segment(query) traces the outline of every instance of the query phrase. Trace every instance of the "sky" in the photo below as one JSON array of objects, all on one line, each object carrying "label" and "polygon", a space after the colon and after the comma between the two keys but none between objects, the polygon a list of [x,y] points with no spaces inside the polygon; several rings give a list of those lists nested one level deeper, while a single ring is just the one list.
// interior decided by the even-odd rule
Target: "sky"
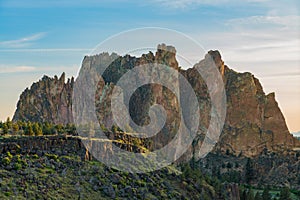
[{"label": "sky", "polygon": [[[172,0],[133,1],[119,0],[106,0],[102,1],[94,0],[0,0],[0,121],[13,116],[19,96],[24,89],[40,79],[45,74],[49,76],[59,75],[64,71],[68,77],[76,76],[84,56],[90,53],[98,44],[111,36],[127,30],[146,27],[159,27],[179,31],[189,36],[202,45],[205,50],[216,49],[220,51],[225,62],[230,68],[240,72],[248,71],[254,74],[262,83],[265,93],[275,92],[276,99],[286,119],[290,132],[300,131],[300,0],[294,0]],[[199,55],[198,61],[202,59],[204,55]]]}]

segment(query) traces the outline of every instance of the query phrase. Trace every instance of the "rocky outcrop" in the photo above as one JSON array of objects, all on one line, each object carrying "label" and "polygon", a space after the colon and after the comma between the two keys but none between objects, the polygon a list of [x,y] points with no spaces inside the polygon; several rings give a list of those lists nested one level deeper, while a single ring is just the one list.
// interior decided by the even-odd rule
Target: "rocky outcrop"
[{"label": "rocky outcrop", "polygon": [[291,149],[296,145],[300,145],[289,132],[284,117],[277,104],[274,93],[267,94],[266,96],[259,81],[251,73],[238,73],[225,66],[225,71],[224,78],[226,90],[227,102],[227,115],[225,124],[218,148],[223,152],[228,151],[236,155],[243,154],[249,156],[253,156],[258,154],[266,148],[276,151],[283,151],[287,149]]},{"label": "rocky outcrop", "polygon": [[61,135],[59,136],[55,135],[53,136],[27,137],[13,138],[7,138],[3,139],[0,143],[0,153],[4,155],[8,152],[15,154],[20,154],[24,155],[29,154],[36,154],[40,156],[46,153],[54,153],[58,155],[66,155],[71,154],[75,152],[84,159],[85,151],[84,146],[79,138],[75,136],[67,136]]},{"label": "rocky outcrop", "polygon": [[300,158],[300,152],[287,151],[283,153],[276,153],[265,150],[261,154],[251,158],[240,156],[236,156],[229,153],[225,154],[209,153],[205,158],[201,159],[197,162],[197,166],[202,169],[204,173],[209,175],[216,176],[225,180],[229,182],[241,183],[245,183],[258,186],[261,185],[268,185],[282,187],[288,186],[289,187],[298,190],[300,189],[300,183],[299,185],[300,178],[299,174]]},{"label": "rocky outcrop", "polygon": [[[187,160],[198,153],[212,116],[210,116],[211,102],[206,83],[198,72],[196,68],[206,64],[208,59],[212,57],[223,79],[227,98],[227,114],[223,130],[219,141],[215,148],[216,152],[227,152],[237,155],[254,156],[259,154],[266,149],[271,151],[282,152],[299,145],[289,132],[282,114],[275,99],[274,93],[266,95],[259,81],[250,73],[238,73],[226,66],[218,51],[209,51],[204,60],[198,63],[192,68],[184,70],[178,65],[175,48],[163,44],[158,46],[158,51],[154,54],[150,52],[137,58],[129,55],[121,56],[105,53],[93,56],[88,56],[84,58],[81,71],[88,70],[97,76],[101,73],[103,78],[98,83],[95,98],[95,103],[98,121],[109,129],[115,124],[111,109],[112,92],[117,83],[125,73],[137,66],[148,64],[162,64],[174,69],[183,75],[189,83],[196,94],[200,109],[199,128],[198,133],[191,147],[181,159]],[[159,149],[173,139],[177,132],[181,119],[180,114],[179,101],[183,102],[189,109],[185,115],[187,124],[195,120],[193,117],[196,109],[190,106],[190,102],[183,100],[188,94],[176,77],[169,77],[171,83],[179,85],[180,93],[178,98],[167,88],[158,84],[148,84],[137,89],[131,97],[129,112],[132,119],[137,125],[147,125],[151,122],[148,113],[151,106],[155,104],[162,105],[166,112],[166,123],[158,134],[152,137],[152,142],[148,142],[147,148],[151,150]],[[73,78],[65,83],[64,73],[59,79],[46,77],[34,84],[23,92],[18,103],[17,109],[13,120],[49,121],[56,123],[72,123],[72,100],[71,96],[74,84]],[[151,70],[138,76],[142,77],[151,77]],[[88,77],[80,77],[83,84],[89,82]],[[136,80],[128,80],[127,84],[133,84]],[[82,116],[89,114],[82,112]]]},{"label": "rocky outcrop", "polygon": [[65,80],[65,73],[62,74],[59,79],[56,75],[53,79],[45,75],[39,82],[33,83],[30,89],[26,88],[24,92],[21,95],[17,105],[17,109],[13,117],[13,121],[17,121],[19,120],[24,121],[47,122],[51,122],[57,124],[61,123],[63,124],[72,123],[73,120],[72,115],[72,95],[74,80],[74,78]]}]

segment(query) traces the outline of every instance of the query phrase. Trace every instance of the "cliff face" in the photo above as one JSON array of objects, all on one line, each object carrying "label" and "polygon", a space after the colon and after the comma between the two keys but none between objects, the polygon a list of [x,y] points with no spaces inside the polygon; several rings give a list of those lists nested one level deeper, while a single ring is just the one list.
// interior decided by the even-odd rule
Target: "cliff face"
[{"label": "cliff face", "polygon": [[33,83],[30,89],[26,88],[24,92],[21,95],[17,105],[17,109],[13,117],[14,122],[18,120],[24,121],[47,122],[51,122],[57,124],[61,123],[64,124],[71,123],[73,119],[72,118],[72,93],[73,89],[74,79],[69,79],[65,83],[65,73],[63,73],[59,79],[56,75],[53,79],[45,75],[39,82]]},{"label": "cliff face", "polygon": [[249,156],[258,154],[263,151],[264,148],[275,151],[279,150],[290,149],[298,143],[289,132],[283,115],[276,102],[274,92],[267,95],[263,92],[262,87],[258,80],[251,73],[238,73],[225,66],[225,72],[224,76],[227,100],[227,115],[224,129],[221,138],[221,143],[217,146],[224,152],[225,150],[237,154],[242,153]]},{"label": "cliff face", "polygon": [[[285,120],[278,106],[273,93],[265,95],[259,82],[251,73],[238,73],[224,65],[219,51],[209,51],[208,53],[214,60],[222,76],[225,86],[227,101],[227,114],[224,127],[219,141],[214,151],[230,152],[236,155],[242,154],[248,156],[253,156],[259,154],[265,149],[272,151],[281,151],[299,145],[289,132],[286,125]],[[160,44],[156,53],[149,52],[138,58],[127,55],[123,57],[113,54],[104,53],[99,55],[84,58],[81,70],[90,70],[94,73],[103,73],[103,78],[98,84],[95,99],[98,121],[109,129],[114,123],[110,103],[113,89],[120,78],[127,72],[137,66],[154,63],[167,65],[182,74],[187,80],[196,94],[200,109],[199,130],[193,144],[182,159],[189,159],[198,152],[211,119],[210,113],[211,103],[206,84],[196,70],[196,66],[201,66],[201,62],[190,69],[184,70],[179,67],[176,58],[176,50],[172,47]],[[21,96],[13,120],[49,121],[56,123],[72,123],[71,108],[74,79],[65,83],[64,73],[59,79],[45,77],[37,83],[34,83],[30,89],[26,89]],[[146,125],[150,123],[148,113],[150,107],[154,104],[159,104],[163,106],[166,112],[166,123],[159,133],[151,138],[152,142],[147,148],[152,150],[160,148],[166,144],[175,136],[180,124],[180,109],[178,103],[179,99],[167,88],[158,84],[147,84],[136,90],[130,100],[129,112],[134,122],[139,125]],[[195,108],[191,107],[186,115],[187,123],[194,120]],[[187,95],[185,88],[180,88],[180,100]],[[150,72],[146,74],[140,74],[140,77],[151,76]],[[176,80],[171,77],[169,81],[179,84]],[[188,107],[189,102],[180,101]],[[134,80],[130,80],[127,84],[131,85]],[[108,68],[104,70],[105,64],[109,64]]]}]

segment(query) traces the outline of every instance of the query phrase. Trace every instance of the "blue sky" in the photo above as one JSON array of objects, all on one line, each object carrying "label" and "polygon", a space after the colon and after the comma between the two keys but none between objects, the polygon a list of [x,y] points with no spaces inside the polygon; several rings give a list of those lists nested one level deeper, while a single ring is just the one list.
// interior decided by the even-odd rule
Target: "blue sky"
[{"label": "blue sky", "polygon": [[[84,55],[88,54],[95,46],[107,38],[120,32],[135,28],[150,27],[159,27],[171,29],[184,33],[202,44],[205,50],[219,49],[226,64],[238,71],[250,71],[261,80],[266,93],[276,91],[276,97],[288,123],[289,129],[293,131],[300,130],[300,31],[300,4],[298,0],[247,0],[243,1],[233,0],[174,0],[130,1],[64,0],[0,0],[0,119],[4,120],[8,116],[12,117],[20,93],[33,82],[38,80],[45,74],[52,76],[56,74],[60,75],[64,70],[68,76],[76,76]],[[204,55],[199,55],[198,61],[202,59]]]}]

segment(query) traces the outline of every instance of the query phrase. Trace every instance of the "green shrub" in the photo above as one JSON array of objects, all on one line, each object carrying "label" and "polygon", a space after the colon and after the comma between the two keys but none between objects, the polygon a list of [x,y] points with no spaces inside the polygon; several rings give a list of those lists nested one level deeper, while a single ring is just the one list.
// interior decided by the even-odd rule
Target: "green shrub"
[{"label": "green shrub", "polygon": [[12,155],[8,150],[7,155],[11,160],[13,157]]},{"label": "green shrub", "polygon": [[9,165],[11,163],[11,159],[9,157],[5,157],[2,159],[2,163],[5,165]]},{"label": "green shrub", "polygon": [[19,163],[23,162],[22,161],[21,156],[19,155],[14,156],[16,157],[16,161]]},{"label": "green shrub", "polygon": [[58,160],[58,155],[53,154],[49,154],[47,153],[44,155],[50,159],[52,159],[56,161]]},{"label": "green shrub", "polygon": [[40,157],[36,154],[35,154],[31,157],[34,159],[38,159]]},{"label": "green shrub", "polygon": [[16,145],[16,150],[19,154],[21,151],[21,146],[17,144]]},{"label": "green shrub", "polygon": [[4,195],[8,197],[9,196],[11,196],[11,192],[4,192]]},{"label": "green shrub", "polygon": [[20,170],[22,168],[22,164],[20,163],[15,163],[14,166],[15,170]]},{"label": "green shrub", "polygon": [[28,165],[26,161],[27,160],[22,160],[22,164],[21,162],[22,165],[27,167]]}]

